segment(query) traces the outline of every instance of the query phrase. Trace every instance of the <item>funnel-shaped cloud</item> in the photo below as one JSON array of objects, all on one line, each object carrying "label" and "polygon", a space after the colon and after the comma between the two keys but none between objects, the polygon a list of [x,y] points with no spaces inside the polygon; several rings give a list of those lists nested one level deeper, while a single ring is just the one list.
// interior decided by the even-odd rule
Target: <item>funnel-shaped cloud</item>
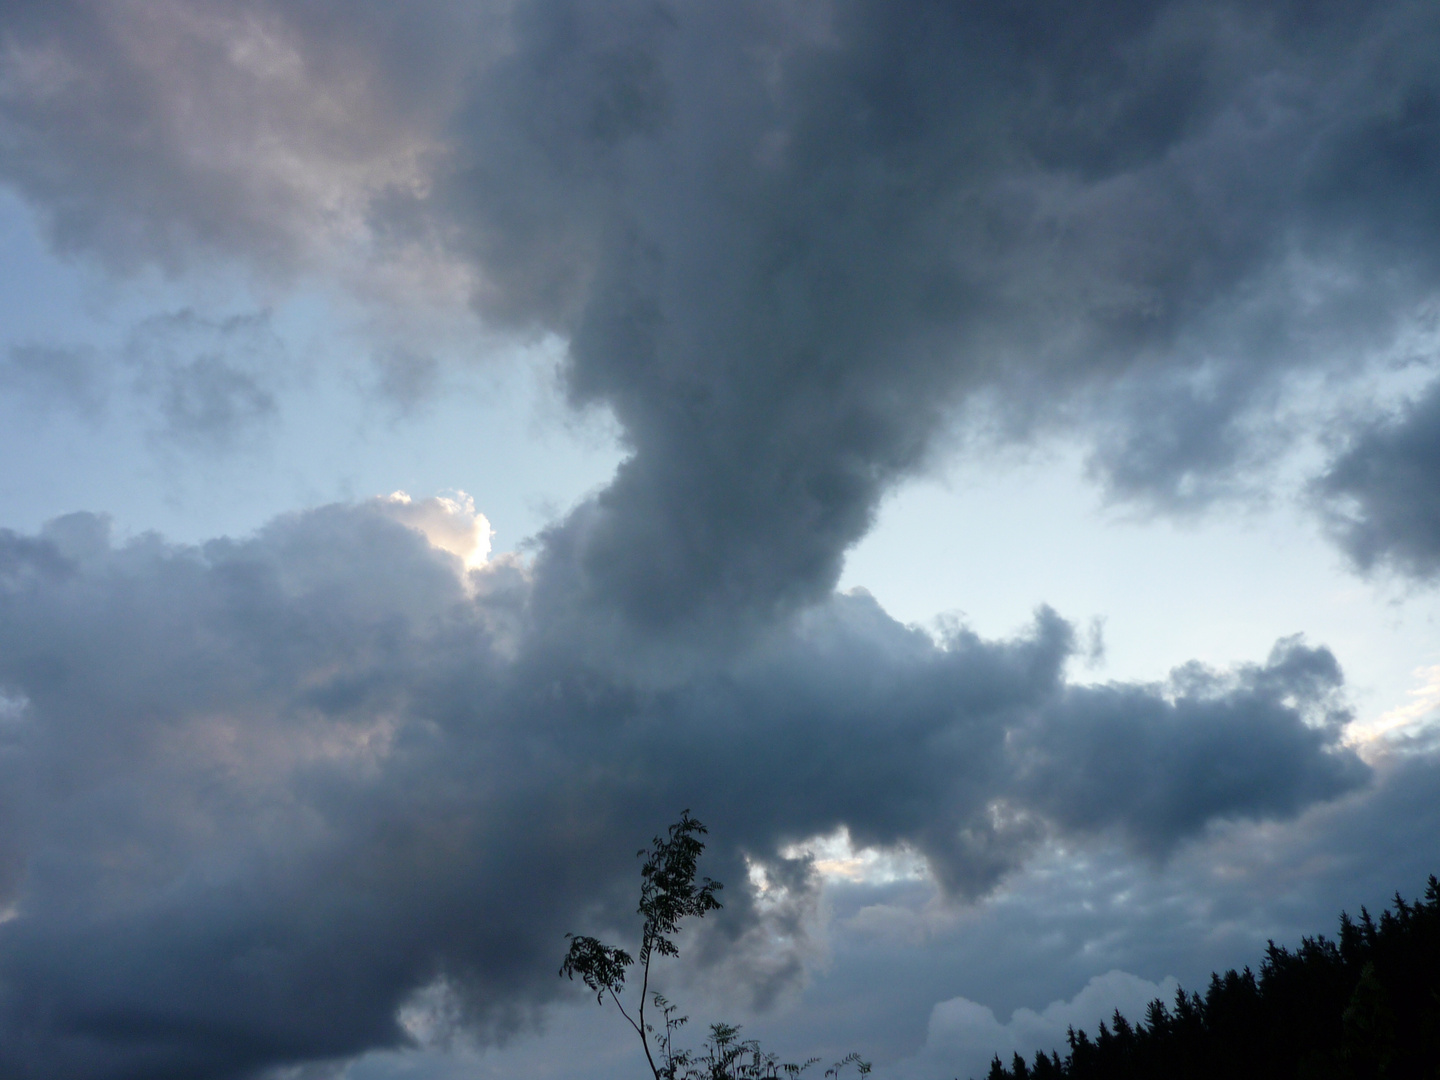
[{"label": "funnel-shaped cloud", "polygon": [[984,405],[988,430],[1021,434],[1041,423],[1099,425],[1095,467],[1120,495],[1188,507],[1234,489],[1226,474],[1276,452],[1287,440],[1265,416],[1293,371],[1350,369],[1391,341],[1440,283],[1434,189],[1440,19],[1432,5],[1127,3],[1100,10],[1069,4],[738,3],[720,9],[647,0],[538,0],[512,5],[282,5],[263,0],[170,0],[160,5],[11,4],[2,59],[3,175],[43,210],[58,242],[132,264],[236,255],[286,275],[298,267],[466,293],[491,325],[555,332],[569,342],[569,392],[612,409],[634,454],[603,496],[567,527],[576,586],[646,626],[761,617],[824,597],[890,484],[923,464],[938,432]]}]

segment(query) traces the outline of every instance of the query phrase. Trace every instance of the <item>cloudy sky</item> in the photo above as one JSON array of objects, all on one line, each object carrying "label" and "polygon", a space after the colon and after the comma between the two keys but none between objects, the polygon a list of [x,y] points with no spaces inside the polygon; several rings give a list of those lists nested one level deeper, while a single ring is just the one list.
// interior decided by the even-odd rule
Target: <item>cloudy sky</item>
[{"label": "cloudy sky", "polygon": [[644,1066],[620,1021],[556,975],[568,931],[632,940],[637,848],[688,807],[712,829],[705,865],[726,900],[658,976],[698,1026],[728,1018],[787,1055],[861,1053],[899,1080],[946,1080],[1099,1019],[1331,926],[1338,911],[1421,890],[1440,847],[1440,8],[1429,2],[926,0],[416,0],[0,0],[0,1077],[418,1080],[465,1077],[625,1078]]}]

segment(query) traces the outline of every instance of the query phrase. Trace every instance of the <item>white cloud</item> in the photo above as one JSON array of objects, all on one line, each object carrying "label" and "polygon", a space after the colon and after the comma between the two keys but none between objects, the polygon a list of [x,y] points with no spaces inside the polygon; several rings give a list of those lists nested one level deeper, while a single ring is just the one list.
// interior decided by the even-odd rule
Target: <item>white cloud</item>
[{"label": "white cloud", "polygon": [[782,849],[780,853],[786,859],[811,858],[816,873],[824,880],[840,880],[858,884],[885,884],[905,880],[919,880],[928,877],[928,867],[923,856],[905,846],[883,849],[855,844],[847,827],[843,827],[829,834],[815,837]]},{"label": "white cloud", "polygon": [[1346,742],[1355,747],[1367,758],[1382,756],[1385,749],[1394,744],[1419,735],[1440,721],[1440,664],[1417,668],[1412,674],[1419,684],[1409,691],[1410,702],[1390,709],[1371,719],[1352,722],[1346,729]]},{"label": "white cloud", "polygon": [[432,547],[449,552],[461,560],[466,570],[478,569],[486,564],[489,558],[493,531],[487,518],[476,510],[472,497],[463,491],[455,491],[452,497],[438,496],[417,500],[402,490],[388,496],[376,498],[375,504],[387,517],[424,535]]}]

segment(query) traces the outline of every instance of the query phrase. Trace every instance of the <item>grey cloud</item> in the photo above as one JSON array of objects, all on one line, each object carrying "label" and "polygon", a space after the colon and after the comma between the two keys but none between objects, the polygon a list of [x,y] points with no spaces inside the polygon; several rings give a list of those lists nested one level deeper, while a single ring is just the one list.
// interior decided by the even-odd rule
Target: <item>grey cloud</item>
[{"label": "grey cloud", "polygon": [[[1245,667],[1225,678],[1194,665],[1175,671],[1163,697],[1152,688],[1104,687],[1074,693],[1058,719],[1049,719],[1034,748],[1026,748],[1025,786],[1030,800],[1069,827],[1100,828],[1119,823],[1141,848],[1162,852],[1218,815],[1255,817],[1292,814],[1313,802],[1331,799],[1364,783],[1368,770],[1351,754],[1334,753],[1342,726],[1351,716],[1334,697],[1342,682],[1340,670],[1329,650],[1311,649],[1294,639],[1278,643],[1264,667]],[[1297,711],[1313,719],[1310,726],[1297,722]]]},{"label": "grey cloud", "polygon": [[[1118,490],[1191,505],[1227,488],[1226,473],[1280,439],[1257,417],[1297,366],[1343,367],[1386,340],[1412,303],[1434,290],[1423,247],[1390,216],[1390,190],[1423,182],[1428,159],[1389,146],[1416,122],[1394,103],[1436,79],[1430,51],[1404,45],[1434,39],[1433,15],[1409,5],[1378,18],[1343,6],[1312,12],[1139,4],[1100,13],[1045,5],[904,8],[837,3],[810,29],[750,9],[723,28],[690,6],[663,22],[649,5],[612,5],[602,33],[567,5],[527,7],[510,53],[454,138],[475,159],[435,189],[484,267],[506,242],[523,246],[528,262],[479,297],[483,310],[560,325],[571,339],[570,388],[578,400],[609,403],[635,451],[607,493],[570,525],[580,585],[643,622],[669,623],[709,609],[769,611],[825,595],[846,547],[865,532],[882,491],[923,463],[933,437],[968,395],[985,389],[1033,425],[1076,421],[1116,430],[1094,459]],[[591,71],[591,47],[642,52],[668,85],[667,108],[620,140],[595,133],[585,96],[609,93],[598,73],[578,90],[560,71]],[[1144,388],[1136,408],[1114,407],[1116,380]],[[1385,283],[1330,270],[1385,264]],[[1358,146],[1389,167],[1353,171]],[[545,230],[509,228],[516,216]]]},{"label": "grey cloud", "polygon": [[231,440],[239,430],[274,413],[276,409],[274,397],[251,376],[236,370],[215,355],[203,355],[169,374],[161,402],[161,409],[170,433],[182,438],[223,445]]},{"label": "grey cloud", "polygon": [[1138,501],[1172,512],[1195,511],[1220,498],[1250,495],[1256,486],[1256,473],[1294,437],[1294,425],[1281,425],[1271,414],[1279,394],[1263,370],[1223,364],[1197,366],[1192,370],[1142,374],[1134,378],[1121,380],[1112,388],[1100,412],[1104,416],[1089,463],[1090,474],[1100,480],[1113,498]]},{"label": "grey cloud", "polygon": [[919,467],[962,403],[982,394],[1019,435],[1055,423],[1100,432],[1094,467],[1118,495],[1187,507],[1233,489],[1232,470],[1262,462],[1287,440],[1263,419],[1295,369],[1349,370],[1386,343],[1436,285],[1431,124],[1440,81],[1434,5],[1128,3],[1098,11],[1055,3],[899,6],[851,0],[819,5],[535,2],[499,7],[236,3],[174,2],[162,8],[115,8],[95,17],[64,5],[12,5],[5,122],[9,179],[55,219],[66,242],[163,262],[196,245],[288,267],[333,223],[367,239],[363,259],[420,251],[467,266],[477,308],[494,324],[556,332],[570,341],[568,384],[576,401],[608,404],[635,453],[609,490],[567,526],[568,582],[646,626],[760,617],[823,597],[888,486]]},{"label": "grey cloud", "polygon": [[[1212,971],[1255,964],[1269,940],[1292,947],[1305,935],[1334,934],[1340,910],[1382,910],[1398,888],[1408,899],[1419,894],[1440,857],[1440,762],[1433,752],[1396,757],[1378,767],[1371,788],[1309,809],[1287,823],[1237,821],[1216,825],[1161,864],[1138,862],[1122,845],[1105,841],[1052,845],[1011,876],[993,899],[952,918],[936,910],[930,884],[914,880],[875,884],[832,883],[825,892],[832,920],[827,974],[799,1006],[763,1025],[766,1033],[800,1046],[866,1046],[883,1075],[903,1074],[897,1062],[915,1053],[926,1039],[925,1022],[935,1004],[962,995],[993,1009],[1002,1020],[1019,1007],[1039,1011],[1052,1002],[1070,998],[1096,975],[1118,968],[1157,982],[1173,975],[1188,989],[1203,989]],[[941,1059],[927,1071],[932,1077],[947,1067]]]},{"label": "grey cloud", "polygon": [[[5,733],[4,902],[20,914],[0,926],[0,1072],[58,1068],[80,1077],[250,1074],[259,1068],[406,1044],[395,1013],[413,992],[444,978],[469,1024],[491,1034],[514,1028],[557,991],[553,960],[564,930],[620,924],[629,908],[633,844],[688,804],[714,828],[714,872],[735,886],[718,933],[741,936],[756,914],[744,893],[742,854],[776,865],[783,844],[845,825],[859,843],[912,845],[925,853],[946,889],[975,896],[1017,867],[1043,836],[1114,832],[1145,851],[1166,851],[1220,819],[1284,817],[1364,782],[1365,771],[1325,724],[1340,675],[1326,652],[1284,642],[1267,664],[1225,675],[1179,672],[1168,697],[1147,687],[1084,688],[1064,679],[1075,636],[1063,619],[1042,611],[1029,635],[998,643],[960,632],[942,646],[892,621],[867,596],[837,597],[735,653],[693,657],[687,670],[598,668],[535,619],[532,588],[518,568],[502,562],[463,581],[458,563],[373,507],[332,507],[275,520],[252,539],[178,548],[150,536],[113,548],[102,521],[83,514],[54,522],[42,537],[0,536],[0,692],[25,706]],[[1102,812],[1077,770],[1110,761],[1123,782],[1147,793]]]},{"label": "grey cloud", "polygon": [[1142,1018],[1151,1000],[1173,1001],[1177,986],[1173,977],[1158,985],[1117,970],[1094,977],[1071,1001],[1054,1001],[1040,1013],[1032,1009],[1018,1011],[1003,1026],[989,1008],[964,998],[938,1003],[931,1012],[926,1042],[917,1062],[905,1062],[901,1076],[926,1077],[947,1072],[969,1077],[984,1076],[994,1055],[1006,1062],[1016,1053],[1030,1062],[1037,1051],[1045,1054],[1065,1048],[1067,1031],[1095,1031],[1100,1023],[1109,1023],[1116,1010],[1131,1018]]},{"label": "grey cloud", "polygon": [[450,100],[433,79],[484,19],[479,5],[436,4],[400,11],[387,4],[287,6],[224,0],[176,0],[130,8],[10,0],[3,6],[5,55],[0,93],[0,141],[5,179],[39,205],[61,250],[96,253],[116,267],[182,267],[216,254],[240,253],[287,273],[343,255],[351,259],[367,201],[418,181],[417,160],[433,150],[427,115]]},{"label": "grey cloud", "polygon": [[245,442],[278,416],[277,392],[287,381],[289,361],[284,344],[272,329],[268,313],[211,317],[186,309],[145,318],[132,328],[120,349],[105,350],[94,347],[31,344],[12,346],[0,367],[0,390],[23,395],[46,409],[64,408],[91,422],[100,423],[112,406],[123,404],[140,409],[142,424],[162,443],[205,452],[225,451]]},{"label": "grey cloud", "polygon": [[[176,548],[152,537],[112,549],[89,518],[0,542],[0,693],[28,704],[7,750],[7,888],[21,915],[0,926],[0,1065],[94,1076],[245,1075],[262,1067],[405,1043],[395,1010],[416,990],[444,979],[471,1025],[495,1035],[556,993],[552,956],[563,930],[613,927],[628,909],[632,845],[687,804],[715,829],[717,877],[743,882],[746,855],[801,880],[777,855],[787,843],[845,825],[858,843],[918,848],[951,896],[982,896],[1049,839],[1104,836],[1161,860],[1218,823],[1283,818],[1363,786],[1368,770],[1338,740],[1340,670],[1328,651],[1284,641],[1267,662],[1225,674],[1186,667],[1165,686],[1079,686],[1065,678],[1075,632],[1051,611],[1008,642],[958,631],[940,645],[858,596],[832,595],[845,550],[865,532],[886,489],[924,464],[938,434],[981,398],[1021,437],[1054,424],[1100,432],[1095,466],[1118,490],[1176,504],[1205,498],[1261,445],[1250,425],[1296,369],[1345,367],[1388,340],[1435,284],[1428,90],[1437,84],[1434,5],[1003,4],[535,2],[496,6],[173,2],[146,6],[7,5],[0,124],[2,174],[48,215],[58,243],[123,265],[235,253],[275,272],[418,253],[468,270],[476,309],[493,324],[567,339],[566,384],[574,403],[609,406],[632,453],[610,486],[542,535],[532,568],[502,563],[462,583],[455,562],[372,508],[333,507],[274,521],[252,539]],[[173,434],[203,447],[238,438],[274,409],[263,326],[173,316],[137,339],[131,361]],[[741,937],[760,915],[739,889],[716,933]]]},{"label": "grey cloud", "polygon": [[1315,492],[1328,507],[1332,524],[1346,550],[1359,566],[1366,570],[1382,564],[1422,579],[1433,578],[1440,569],[1440,445],[1440,386],[1432,386],[1425,394],[1402,409],[1398,415],[1362,426],[1350,445],[1315,484]]}]

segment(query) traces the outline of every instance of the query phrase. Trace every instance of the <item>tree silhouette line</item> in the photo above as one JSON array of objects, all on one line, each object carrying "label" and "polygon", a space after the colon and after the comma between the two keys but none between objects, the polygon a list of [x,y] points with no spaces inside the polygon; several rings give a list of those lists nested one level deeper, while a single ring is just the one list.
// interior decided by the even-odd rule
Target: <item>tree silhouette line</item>
[{"label": "tree silhouette line", "polygon": [[[624,997],[626,973],[638,962],[621,948],[604,944],[594,937],[568,934],[570,946],[559,973],[573,980],[578,975],[602,1006],[607,996],[639,1039],[653,1080],[792,1080],[819,1063],[819,1058],[787,1063],[752,1039],[740,1039],[740,1027],[720,1022],[712,1025],[700,1051],[683,1048],[675,1040],[689,1019],[663,996],[650,990],[651,965],[657,956],[679,956],[673,939],[683,918],[699,918],[722,907],[716,895],[724,886],[706,876],[697,883],[698,860],[705,846],[701,838],[709,830],[686,809],[664,836],[655,836],[650,847],[636,853],[643,859],[638,913],[642,918],[638,963],[641,983],[634,1005],[627,1010]],[[827,1078],[839,1078],[852,1065],[862,1077],[870,1072],[871,1065],[852,1052],[824,1071]],[[652,1009],[650,1021],[646,1017],[647,1001]]]},{"label": "tree silhouette line", "polygon": [[[1342,911],[1337,938],[1305,937],[1294,951],[1270,941],[1257,974],[1248,967],[1213,975],[1204,995],[1179,989],[1172,1004],[1152,1000],[1142,1019],[1133,1022],[1116,1010],[1109,1024],[1099,1023],[1095,1037],[1070,1027],[1066,1053],[1037,1051],[1032,1062],[1016,1053],[1008,1067],[995,1057],[986,1080],[1440,1080],[1440,881],[1432,874],[1422,899],[1409,903],[1398,894],[1377,921],[1362,905],[1358,921]],[[699,1051],[682,1048],[676,1039],[688,1021],[669,1000],[649,988],[654,959],[679,956],[674,940],[682,920],[720,909],[721,883],[697,876],[707,828],[687,811],[646,849],[642,849],[639,958],[590,936],[572,935],[560,974],[583,981],[602,1006],[608,997],[639,1040],[653,1080],[792,1080],[820,1061],[784,1062],[728,1023],[715,1023]],[[823,1073],[836,1079],[853,1066],[862,1077],[870,1072],[870,1064],[852,1052]],[[638,964],[640,986],[634,998],[625,998],[626,974]]]},{"label": "tree silhouette line", "polygon": [[1359,921],[1341,913],[1338,938],[1306,937],[1294,951],[1269,942],[1257,975],[1250,968],[1213,975],[1204,995],[1178,990],[1172,1005],[1152,1000],[1142,1021],[1132,1023],[1117,1010],[1109,1025],[1100,1022],[1095,1038],[1070,1028],[1067,1054],[1037,1052],[1031,1063],[1017,1053],[1008,1069],[996,1056],[986,1080],[1207,1080],[1214,1078],[1286,1080],[1433,1080],[1440,1077],[1440,882],[1431,875],[1423,899],[1408,904],[1399,894],[1377,920],[1362,906]]}]

